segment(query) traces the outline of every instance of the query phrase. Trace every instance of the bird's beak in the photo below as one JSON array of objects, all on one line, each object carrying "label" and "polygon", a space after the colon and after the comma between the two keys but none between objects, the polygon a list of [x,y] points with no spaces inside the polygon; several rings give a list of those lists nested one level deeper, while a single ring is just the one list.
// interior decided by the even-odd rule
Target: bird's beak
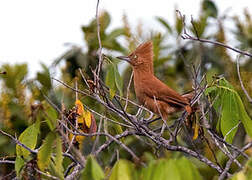
[{"label": "bird's beak", "polygon": [[129,62],[130,62],[130,58],[127,56],[118,56],[117,58],[121,60],[123,60]]}]

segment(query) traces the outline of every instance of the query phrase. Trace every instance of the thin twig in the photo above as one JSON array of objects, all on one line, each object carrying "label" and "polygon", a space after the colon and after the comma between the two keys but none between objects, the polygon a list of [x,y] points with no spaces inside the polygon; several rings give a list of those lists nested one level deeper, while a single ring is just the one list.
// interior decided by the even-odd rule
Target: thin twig
[{"label": "thin twig", "polygon": [[[100,35],[100,29],[99,14],[99,2],[101,1],[97,0],[96,12],[96,16],[97,30],[97,35],[99,46],[98,52],[99,58],[99,62],[97,72],[97,76],[99,77],[102,64],[103,59],[102,56],[102,47]],[[96,84],[98,84],[97,82]]]},{"label": "thin twig", "polygon": [[80,73],[82,78],[89,89],[90,89],[90,87],[84,75],[83,74],[81,69],[79,67],[79,71]]},{"label": "thin twig", "polygon": [[[212,44],[226,48],[243,55],[250,57],[252,57],[252,54],[248,52],[244,51],[238,49],[225,44],[217,41],[212,41],[207,39],[203,39],[198,37],[194,37],[188,34],[186,30],[185,17],[184,15],[182,16],[181,12],[178,10],[175,11],[178,12],[182,20],[183,24],[184,34],[181,35],[181,38],[185,40],[187,39],[189,40],[198,41],[204,43],[208,43]],[[193,20],[193,18],[191,22],[192,24],[194,26]],[[196,32],[197,32],[196,28],[195,27],[193,27]]]},{"label": "thin twig", "polygon": [[239,62],[240,56],[237,57],[237,63],[236,61],[237,67],[237,72],[241,87],[247,98],[250,103],[252,104],[252,99],[248,93],[245,87],[244,86],[240,73]]},{"label": "thin twig", "polygon": [[[99,141],[99,136],[97,137],[96,138],[92,148],[91,154],[93,154],[95,150],[96,146]],[[103,119],[101,116],[98,128],[98,132],[97,130],[98,134],[101,130]]]},{"label": "thin twig", "polygon": [[51,179],[58,180],[60,179],[47,173],[43,172],[36,168],[34,168],[36,171],[37,172],[40,174],[41,174]]},{"label": "thin twig", "polygon": [[15,161],[7,160],[0,160],[0,164],[15,164]]},{"label": "thin twig", "polygon": [[131,84],[133,77],[133,73],[132,71],[130,78],[127,88],[126,100],[124,110],[125,112],[127,109],[128,103],[129,93]]},{"label": "thin twig", "polygon": [[1,130],[0,129],[0,133],[10,138],[18,145],[22,147],[32,153],[35,154],[39,151],[36,150],[33,150],[28,147],[24,144],[19,141],[18,139],[7,133]]}]

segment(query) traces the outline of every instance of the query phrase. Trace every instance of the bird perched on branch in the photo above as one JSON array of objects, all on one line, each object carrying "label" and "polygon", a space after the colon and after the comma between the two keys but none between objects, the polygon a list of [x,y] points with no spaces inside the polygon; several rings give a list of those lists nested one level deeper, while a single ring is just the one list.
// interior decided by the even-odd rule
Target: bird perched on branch
[{"label": "bird perched on branch", "polygon": [[149,41],[144,43],[137,47],[135,51],[133,51],[130,55],[126,56],[120,56],[116,58],[129,62],[132,67],[134,75],[134,85],[136,96],[139,102],[148,109],[157,114],[161,116],[162,118],[167,119],[168,115],[179,111],[186,110],[190,116],[191,112],[192,114],[192,109],[190,105],[190,99],[192,98],[192,94],[187,94],[181,95],[169,87],[161,81],[154,75],[153,68],[153,46],[151,41]]}]

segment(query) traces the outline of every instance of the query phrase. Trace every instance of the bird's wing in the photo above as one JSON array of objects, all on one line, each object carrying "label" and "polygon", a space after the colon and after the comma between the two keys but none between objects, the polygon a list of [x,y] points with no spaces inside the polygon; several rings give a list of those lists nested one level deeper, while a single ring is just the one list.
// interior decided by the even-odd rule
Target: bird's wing
[{"label": "bird's wing", "polygon": [[155,95],[156,100],[163,101],[169,104],[171,104],[177,106],[184,107],[189,104],[188,99],[184,97],[183,97],[178,93],[172,89],[155,77],[154,77],[146,81],[145,91],[144,89],[145,94],[151,98],[154,98]]}]

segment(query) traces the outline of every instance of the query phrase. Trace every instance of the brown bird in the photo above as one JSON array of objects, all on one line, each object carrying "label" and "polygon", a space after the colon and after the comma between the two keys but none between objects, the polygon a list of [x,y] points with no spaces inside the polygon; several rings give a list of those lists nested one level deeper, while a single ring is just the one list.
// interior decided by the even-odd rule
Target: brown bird
[{"label": "brown bird", "polygon": [[161,116],[165,119],[167,119],[168,115],[179,111],[186,110],[190,116],[192,109],[190,105],[190,100],[193,96],[190,94],[181,95],[169,87],[161,81],[154,75],[153,66],[153,46],[151,41],[149,41],[144,43],[137,47],[135,51],[133,51],[130,55],[126,56],[120,56],[116,58],[127,61],[132,66],[134,75],[134,87],[137,99],[141,104],[151,111]]}]

